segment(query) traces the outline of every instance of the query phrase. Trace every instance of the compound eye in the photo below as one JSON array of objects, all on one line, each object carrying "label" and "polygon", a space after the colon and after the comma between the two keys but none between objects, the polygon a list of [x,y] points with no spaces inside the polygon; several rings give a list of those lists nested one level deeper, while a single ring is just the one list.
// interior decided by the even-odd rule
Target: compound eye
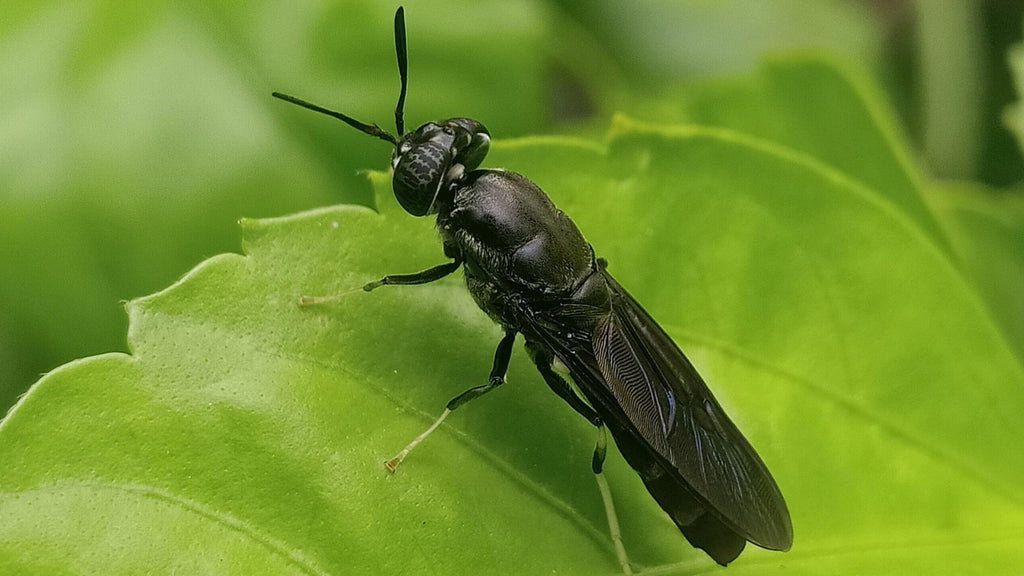
[{"label": "compound eye", "polygon": [[444,177],[452,162],[452,152],[451,148],[433,141],[427,141],[420,144],[398,158],[392,179],[393,188],[397,199],[406,211],[416,216],[423,216],[429,212],[444,181]]}]

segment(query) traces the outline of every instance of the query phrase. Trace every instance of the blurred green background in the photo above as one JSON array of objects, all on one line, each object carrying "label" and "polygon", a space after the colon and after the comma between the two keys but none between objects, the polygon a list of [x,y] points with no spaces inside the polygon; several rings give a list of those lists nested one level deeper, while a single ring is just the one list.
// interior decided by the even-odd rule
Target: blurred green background
[{"label": "blurred green background", "polygon": [[[371,190],[360,170],[386,167],[388,147],[347,128],[269,98],[272,89],[289,92],[388,127],[398,86],[390,28],[395,2],[115,2],[84,0],[74,3],[7,0],[0,29],[0,415],[44,372],[75,358],[126,348],[123,301],[162,289],[207,256],[239,249],[239,217],[266,217],[342,202],[370,203]],[[997,319],[1019,349],[1024,339],[1024,269],[1006,269],[1007,261],[1019,261],[1023,164],[1015,135],[1024,133],[1012,71],[1024,61],[1011,47],[1020,41],[1024,0],[910,0],[632,1],[489,0],[459,3],[406,1],[411,73],[407,125],[458,114],[478,118],[499,138],[548,133],[603,136],[615,111],[657,124],[688,120],[681,100],[708,85],[749,77],[767,53],[795,50],[828,53],[875,78],[897,118],[918,170],[928,176],[931,205],[982,292],[1004,314]],[[1010,252],[987,258],[994,246]]]}]

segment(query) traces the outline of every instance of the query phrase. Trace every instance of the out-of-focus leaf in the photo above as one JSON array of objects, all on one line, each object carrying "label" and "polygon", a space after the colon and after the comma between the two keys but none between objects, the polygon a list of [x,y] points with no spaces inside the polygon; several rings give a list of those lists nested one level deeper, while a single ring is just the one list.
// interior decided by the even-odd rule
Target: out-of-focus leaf
[{"label": "out-of-focus leaf", "polygon": [[560,6],[610,49],[625,74],[641,84],[659,84],[697,75],[745,72],[752,70],[765,51],[814,48],[858,58],[869,63],[875,63],[881,54],[882,34],[865,7],[854,3],[832,0],[809,2],[802,0],[786,0],[753,3],[742,0],[695,1],[659,0],[581,2],[555,0]]},{"label": "out-of-focus leaf", "polygon": [[[695,80],[753,72],[765,53],[798,50],[842,56],[860,62],[876,72],[888,65],[880,60],[884,45],[879,24],[864,6],[840,0],[809,2],[802,0],[751,3],[740,0],[640,0],[635,2],[552,0],[561,10],[554,12],[556,33],[548,40],[565,91],[582,93],[576,104],[597,110],[602,120],[624,109],[632,115],[664,124],[680,120],[679,103]],[[563,112],[570,118],[580,110],[569,107]]]},{"label": "out-of-focus leaf", "polygon": [[993,318],[1001,326],[1020,357],[1024,361],[1024,198],[1020,190],[998,191],[975,185],[962,183],[937,185],[930,189],[933,202],[943,220],[963,268],[991,308]]},{"label": "out-of-focus leaf", "polygon": [[1018,101],[1006,109],[1003,117],[1005,125],[1015,136],[1022,151],[1024,151],[1024,106],[1021,102],[1024,98],[1024,45],[1018,44],[1009,50],[1007,57],[1007,62],[1015,82]]},{"label": "out-of-focus leaf", "polygon": [[918,86],[920,102],[922,156],[931,173],[943,178],[971,178],[977,175],[982,146],[985,91],[992,88],[985,83],[986,69],[984,59],[984,26],[981,3],[952,0],[932,0],[914,2],[916,43],[919,72]]},{"label": "out-of-focus leaf", "polygon": [[718,80],[691,87],[682,95],[686,121],[725,127],[773,141],[817,159],[884,195],[910,217],[941,247],[948,248],[946,240],[922,193],[920,178],[909,159],[897,123],[880,94],[879,89],[861,69],[851,65],[841,65],[832,60],[810,55],[791,55],[765,59],[755,74],[747,77]]}]

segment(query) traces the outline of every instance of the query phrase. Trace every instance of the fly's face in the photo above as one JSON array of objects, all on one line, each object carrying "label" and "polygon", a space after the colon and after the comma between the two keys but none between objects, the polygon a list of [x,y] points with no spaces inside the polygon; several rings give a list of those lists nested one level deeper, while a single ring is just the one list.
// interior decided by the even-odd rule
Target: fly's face
[{"label": "fly's face", "polygon": [[399,202],[406,211],[415,216],[422,216],[435,212],[435,205],[439,194],[460,178],[465,172],[477,168],[487,153],[490,141],[489,134],[483,124],[467,118],[452,118],[439,123],[429,122],[403,136],[396,146],[392,160],[393,174],[393,190]]}]

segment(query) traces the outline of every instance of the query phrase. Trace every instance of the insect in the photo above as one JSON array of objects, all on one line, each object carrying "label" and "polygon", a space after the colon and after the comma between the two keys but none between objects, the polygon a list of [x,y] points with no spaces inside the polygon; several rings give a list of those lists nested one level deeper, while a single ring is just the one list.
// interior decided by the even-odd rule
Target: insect
[{"label": "insect", "polygon": [[[548,386],[599,431],[592,464],[608,513],[609,529],[623,571],[631,574],[602,467],[606,451],[605,429],[609,430],[628,464],[637,471],[648,490],[690,543],[724,566],[736,558],[749,542],[767,549],[787,551],[792,544],[792,525],[785,501],[766,466],[719,405],[692,364],[659,325],[615,279],[570,218],[555,207],[546,194],[525,176],[507,170],[478,168],[489,150],[490,134],[480,122],[465,117],[429,122],[405,134],[403,113],[408,81],[404,9],[395,14],[395,38],[401,89],[395,113],[397,137],[378,127],[276,91],[273,96],[333,117],[392,144],[393,192],[403,208],[414,216],[434,215],[448,262],[416,273],[385,276],[362,287],[367,292],[386,285],[412,285],[433,282],[463,267],[467,287],[479,307],[504,329],[487,383],[469,389],[451,400],[437,421],[386,464],[391,471],[454,410],[503,385],[517,334],[522,334],[529,355]],[[575,389],[554,367],[566,367]],[[332,298],[303,298],[306,305]]]}]

